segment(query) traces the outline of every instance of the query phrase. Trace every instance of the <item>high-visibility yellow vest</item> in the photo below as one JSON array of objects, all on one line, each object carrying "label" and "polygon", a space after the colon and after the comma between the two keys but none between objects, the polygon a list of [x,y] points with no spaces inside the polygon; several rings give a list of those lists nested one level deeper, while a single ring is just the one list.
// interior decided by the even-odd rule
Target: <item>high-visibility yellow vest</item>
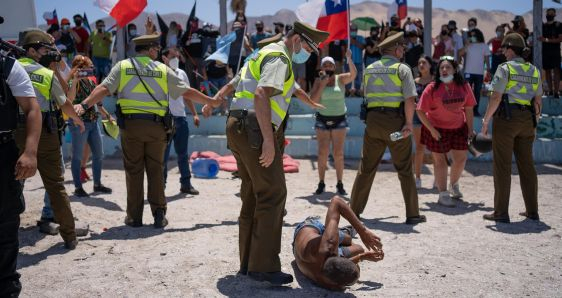
[{"label": "high-visibility yellow vest", "polygon": [[51,91],[54,72],[29,58],[21,58],[17,60],[22,64],[22,65],[28,74],[34,88],[36,96],[42,112],[46,112],[50,110]]},{"label": "high-visibility yellow vest", "polygon": [[231,110],[245,110],[254,111],[254,100],[255,94],[261,75],[261,64],[266,57],[276,56],[285,58],[289,66],[290,76],[285,81],[283,87],[283,92],[270,98],[271,115],[272,123],[278,128],[286,116],[294,89],[295,78],[292,71],[291,60],[285,52],[266,46],[258,52],[256,57],[248,61],[241,70],[241,79],[236,89],[235,96],[230,107]]},{"label": "high-visibility yellow vest", "polygon": [[[154,61],[145,56],[132,58],[135,64],[133,67],[130,59],[120,61],[120,82],[118,90],[118,98],[117,103],[121,108],[122,114],[144,114],[151,113],[161,116],[165,116],[169,103],[168,98],[167,69],[165,65],[159,62]],[[138,73],[141,77],[144,85],[138,77],[134,67],[136,67]],[[158,103],[150,95],[146,88],[148,88]]]},{"label": "high-visibility yellow vest", "polygon": [[531,101],[535,95],[540,83],[540,75],[538,69],[533,65],[527,62],[508,61],[506,64],[509,71],[508,81],[505,92],[508,96],[509,103],[525,105],[531,105]]},{"label": "high-visibility yellow vest", "polygon": [[377,107],[387,107],[398,108],[404,100],[402,89],[402,82],[399,76],[399,67],[401,63],[394,59],[382,57],[382,59],[373,63],[366,68],[363,82],[365,90],[365,100],[366,98],[368,108]]}]

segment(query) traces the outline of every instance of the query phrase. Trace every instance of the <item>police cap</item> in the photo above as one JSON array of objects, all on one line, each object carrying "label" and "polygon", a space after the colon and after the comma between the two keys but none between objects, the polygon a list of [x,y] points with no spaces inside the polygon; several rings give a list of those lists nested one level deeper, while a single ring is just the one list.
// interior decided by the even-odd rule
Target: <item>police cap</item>
[{"label": "police cap", "polygon": [[501,45],[503,47],[509,47],[526,48],[526,44],[524,39],[520,34],[513,32],[508,34],[504,37],[504,38]]},{"label": "police cap", "polygon": [[319,44],[328,38],[329,32],[322,31],[315,28],[305,23],[299,21],[295,21],[293,25],[293,29],[295,33],[299,34],[308,45],[318,54]]},{"label": "police cap", "polygon": [[22,38],[19,43],[21,46],[36,45],[36,44],[48,47],[53,47],[52,39],[53,39],[50,35],[38,28],[30,28],[23,31]]},{"label": "police cap", "polygon": [[385,49],[388,49],[394,47],[398,45],[404,45],[405,41],[404,40],[404,32],[397,32],[393,34],[388,36],[380,43],[378,47],[381,51]]},{"label": "police cap", "polygon": [[153,34],[149,35],[142,35],[133,39],[134,43],[135,41],[135,46],[159,46],[160,44],[160,35],[158,34]]}]

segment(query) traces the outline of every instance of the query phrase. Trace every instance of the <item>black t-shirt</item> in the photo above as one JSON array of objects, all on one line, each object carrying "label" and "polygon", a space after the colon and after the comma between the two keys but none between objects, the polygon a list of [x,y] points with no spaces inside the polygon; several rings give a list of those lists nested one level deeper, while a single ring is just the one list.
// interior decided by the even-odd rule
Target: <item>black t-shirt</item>
[{"label": "black t-shirt", "polygon": [[69,53],[75,53],[75,42],[73,38],[70,33],[71,32],[61,32],[61,36],[59,40],[59,43],[64,45],[66,48],[66,52]]},{"label": "black t-shirt", "polygon": [[[547,38],[552,39],[558,38],[559,34],[562,34],[562,23],[556,21],[551,24],[545,23],[543,25],[543,37]],[[555,43],[548,42],[543,42],[543,53],[548,54],[560,54],[561,46],[561,42]]]},{"label": "black t-shirt", "polygon": [[329,43],[328,54],[331,57],[336,61],[343,61],[344,54],[342,50],[342,46],[345,42],[340,40],[336,40]]},{"label": "black t-shirt", "polygon": [[209,78],[216,79],[222,78],[226,76],[227,72],[226,65],[224,64],[220,65],[217,65],[216,61],[212,60],[211,61],[207,63],[206,69],[207,75]]},{"label": "black t-shirt", "polygon": [[418,44],[411,48],[406,50],[405,55],[405,61],[412,69],[416,66],[419,59],[422,54],[423,54],[424,50],[422,45]]},{"label": "black t-shirt", "polygon": [[[380,52],[376,49],[373,53],[369,53],[366,49],[365,52],[365,57],[376,58],[380,59],[382,56]],[[377,42],[375,39],[374,41],[372,37],[367,37],[365,40],[367,46],[373,47],[374,46],[378,43]],[[378,40],[378,37],[377,38]]]},{"label": "black t-shirt", "polygon": [[[183,36],[181,41],[183,44],[188,54],[193,58],[202,58],[203,56],[202,31],[203,30],[199,29],[198,30],[194,32],[189,35],[189,32],[186,32]],[[188,43],[189,40],[189,45]]]}]

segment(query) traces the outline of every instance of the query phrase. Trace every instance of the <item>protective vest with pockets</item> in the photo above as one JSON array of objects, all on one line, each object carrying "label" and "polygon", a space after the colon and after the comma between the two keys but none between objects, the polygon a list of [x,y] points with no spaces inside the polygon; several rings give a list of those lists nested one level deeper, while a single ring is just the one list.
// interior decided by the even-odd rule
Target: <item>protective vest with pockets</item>
[{"label": "protective vest with pockets", "polygon": [[254,100],[255,94],[261,74],[261,64],[265,58],[275,56],[280,57],[284,57],[288,63],[289,67],[290,77],[286,78],[283,87],[283,93],[270,97],[271,116],[272,122],[278,128],[286,116],[294,89],[294,85],[295,81],[291,66],[291,61],[287,55],[282,51],[266,47],[260,50],[255,58],[249,60],[247,64],[241,69],[241,79],[236,89],[235,96],[231,105],[231,110],[244,110],[254,111]]},{"label": "protective vest with pockets", "polygon": [[16,100],[11,91],[7,83],[7,79],[10,73],[15,62],[14,58],[0,56],[0,80],[3,80],[0,83],[0,132],[11,131],[16,130],[17,124],[18,106]]},{"label": "protective vest with pockets", "polygon": [[401,63],[394,59],[387,58],[383,57],[382,59],[370,65],[366,68],[364,77],[365,97],[368,108],[379,107],[387,107],[398,108],[404,100],[402,89],[402,81],[399,76],[399,67]]},{"label": "protective vest with pockets", "polygon": [[54,73],[53,71],[37,63],[33,60],[29,58],[20,58],[18,61],[20,62],[28,74],[34,88],[37,100],[40,106],[41,112],[47,112],[51,110],[51,92],[52,84]]},{"label": "protective vest with pockets", "polygon": [[[120,61],[120,82],[118,90],[118,96],[117,105],[119,105],[123,114],[155,114],[163,117],[167,112],[169,103],[168,100],[167,69],[165,65],[159,62],[156,62],[145,56],[132,58],[135,64],[134,66],[129,59]],[[158,103],[151,97],[150,92],[158,102]],[[140,75],[144,84],[140,80],[138,75]],[[149,94],[146,88],[150,90]]]},{"label": "protective vest with pockets", "polygon": [[531,105],[531,101],[535,95],[540,83],[540,77],[538,69],[533,65],[527,62],[523,63],[515,61],[506,62],[509,73],[505,92],[508,96],[509,103],[514,104],[527,105]]}]

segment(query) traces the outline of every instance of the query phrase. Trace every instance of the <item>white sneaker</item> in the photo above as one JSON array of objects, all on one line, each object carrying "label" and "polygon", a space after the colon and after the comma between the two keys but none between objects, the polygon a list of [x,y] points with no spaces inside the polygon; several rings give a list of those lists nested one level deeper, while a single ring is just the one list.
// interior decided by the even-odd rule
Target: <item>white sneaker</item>
[{"label": "white sneaker", "polygon": [[415,181],[416,189],[420,189],[422,188],[421,183],[421,178],[415,178]]},{"label": "white sneaker", "polygon": [[441,205],[448,207],[455,207],[456,205],[454,201],[452,200],[448,191],[442,191],[444,192],[440,192],[438,202]]},{"label": "white sneaker", "polygon": [[449,188],[450,196],[454,199],[459,199],[463,197],[462,191],[461,193],[460,190],[460,186],[458,182],[453,185],[450,185]]}]

